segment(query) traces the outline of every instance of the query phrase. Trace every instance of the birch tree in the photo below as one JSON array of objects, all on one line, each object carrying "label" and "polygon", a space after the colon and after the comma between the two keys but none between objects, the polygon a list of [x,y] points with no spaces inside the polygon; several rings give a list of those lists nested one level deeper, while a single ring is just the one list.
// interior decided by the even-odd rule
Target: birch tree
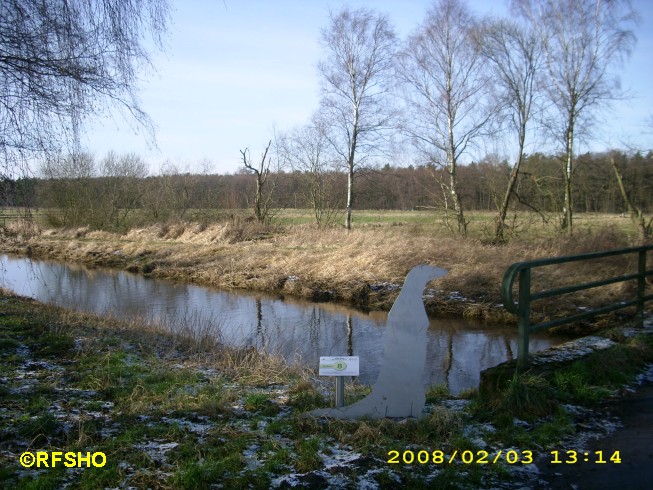
[{"label": "birch tree", "polygon": [[375,149],[383,132],[389,128],[392,114],[389,109],[388,92],[390,87],[395,48],[395,35],[386,17],[366,9],[354,10],[345,8],[335,14],[331,13],[329,26],[322,31],[321,41],[327,55],[317,66],[322,79],[321,114],[330,130],[326,136],[346,168],[348,180],[345,227],[350,230],[354,200],[354,177],[359,166]]},{"label": "birch tree", "polygon": [[638,19],[628,0],[513,0],[512,7],[517,14],[528,20],[543,44],[546,77],[543,81],[543,87],[555,113],[555,118],[550,126],[560,142],[564,152],[563,172],[564,182],[564,200],[561,227],[571,234],[573,229],[573,182],[576,142],[579,130],[586,129],[599,108],[603,108],[620,95],[619,78],[611,70],[629,54],[635,42],[635,37],[631,28]]},{"label": "birch tree", "polygon": [[59,152],[78,151],[77,142],[85,120],[117,111],[153,136],[153,125],[140,106],[136,87],[137,77],[142,68],[150,65],[149,51],[145,47],[146,37],[153,40],[153,46],[161,47],[161,37],[167,26],[169,8],[167,0],[43,0],[39,1],[5,0],[0,8],[0,172],[9,175],[26,172],[30,160],[49,158]]},{"label": "birch tree", "polygon": [[458,186],[457,172],[461,157],[467,152],[476,139],[485,135],[495,111],[491,110],[487,104],[493,100],[488,95],[488,85],[480,55],[472,36],[477,22],[461,0],[440,0],[428,11],[425,21],[410,37],[399,58],[397,75],[404,85],[403,95],[406,102],[409,119],[404,128],[420,152],[424,154],[429,162],[447,171],[448,183],[440,182],[445,195],[445,209],[449,208],[449,200],[455,209],[458,233],[465,237],[467,227]]},{"label": "birch tree", "polygon": [[495,85],[498,89],[501,104],[507,113],[507,118],[510,129],[517,136],[517,153],[498,212],[495,225],[495,240],[502,241],[504,237],[505,221],[511,198],[513,194],[524,158],[527,130],[538,101],[536,82],[536,78],[539,73],[542,49],[542,45],[534,33],[513,22],[505,20],[487,20],[478,32],[477,43],[482,56],[490,63]]}]

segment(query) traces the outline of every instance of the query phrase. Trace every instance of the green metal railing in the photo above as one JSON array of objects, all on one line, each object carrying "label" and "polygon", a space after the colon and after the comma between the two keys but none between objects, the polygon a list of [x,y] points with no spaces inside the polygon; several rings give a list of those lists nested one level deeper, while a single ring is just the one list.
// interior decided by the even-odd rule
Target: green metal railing
[{"label": "green metal railing", "polygon": [[[523,367],[528,363],[529,340],[530,333],[592,317],[601,314],[636,305],[639,321],[643,321],[644,303],[653,299],[653,294],[645,295],[646,283],[646,277],[653,275],[653,270],[647,270],[646,264],[647,252],[653,251],[653,245],[637,247],[577,255],[534,260],[516,263],[510,266],[505,272],[501,286],[501,295],[504,307],[510,312],[518,315],[518,366]],[[531,292],[531,270],[535,268],[557,264],[603,258],[626,254],[638,254],[638,265],[637,272],[601,280],[570,286],[536,292]],[[530,322],[531,303],[536,300],[547,298],[621,282],[637,280],[637,293],[634,299],[623,301],[578,314],[533,325]],[[518,296],[518,304],[513,301],[513,283],[519,277]]]}]

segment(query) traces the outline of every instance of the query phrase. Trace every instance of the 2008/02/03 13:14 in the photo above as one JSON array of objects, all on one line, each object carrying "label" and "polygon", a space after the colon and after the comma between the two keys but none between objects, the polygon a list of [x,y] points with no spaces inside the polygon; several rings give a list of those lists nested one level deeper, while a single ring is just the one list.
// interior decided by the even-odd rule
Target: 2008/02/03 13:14
[{"label": "2008/02/03 13:14", "polygon": [[574,464],[584,462],[588,463],[603,464],[611,463],[620,464],[621,460],[620,451],[617,450],[613,451],[611,456],[606,460],[604,456],[604,451],[598,450],[592,452],[588,451],[567,450],[563,451],[555,450],[550,452],[553,457],[550,463],[553,464]]},{"label": "2008/02/03 13:14", "polygon": [[[484,450],[474,451],[467,450],[463,451],[454,450],[450,455],[441,450],[430,451],[422,450],[418,451],[406,450],[402,452],[392,449],[388,454],[388,464],[450,464],[458,462],[465,464],[494,464],[503,461],[509,464],[530,464],[534,462],[533,451],[499,450],[494,454]],[[612,463],[617,464],[621,463],[620,450],[613,451],[610,457],[606,460],[604,456],[604,451],[598,450],[593,452],[573,450],[554,450],[549,453],[552,457],[549,462],[553,464],[574,464],[582,462],[600,464]]]}]

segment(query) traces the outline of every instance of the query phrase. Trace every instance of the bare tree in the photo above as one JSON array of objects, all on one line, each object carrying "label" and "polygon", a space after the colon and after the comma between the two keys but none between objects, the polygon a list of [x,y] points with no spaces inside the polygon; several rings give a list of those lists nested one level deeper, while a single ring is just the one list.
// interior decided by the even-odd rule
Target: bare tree
[{"label": "bare tree", "polygon": [[401,54],[397,73],[404,86],[404,96],[409,116],[405,129],[417,147],[431,162],[446,170],[450,182],[440,182],[448,209],[450,199],[455,210],[458,232],[465,237],[467,227],[457,181],[457,170],[461,156],[467,151],[476,139],[484,135],[495,112],[486,105],[493,100],[488,95],[488,85],[481,59],[472,35],[477,23],[461,0],[440,0],[428,12],[425,21],[409,39],[407,45]]},{"label": "bare tree", "polygon": [[503,107],[507,111],[510,128],[517,135],[517,156],[512,168],[496,219],[495,230],[495,240],[502,241],[504,237],[505,221],[511,198],[514,192],[524,155],[528,125],[535,109],[537,98],[536,78],[540,68],[542,44],[532,31],[528,31],[514,22],[503,20],[488,20],[478,32],[477,43],[482,56],[490,62]]},{"label": "bare tree", "polygon": [[635,37],[630,27],[637,21],[637,17],[628,0],[513,0],[513,10],[529,21],[532,27],[538,34],[543,44],[547,77],[544,81],[544,89],[556,113],[556,117],[551,127],[561,140],[564,151],[564,201],[561,227],[571,234],[573,229],[573,203],[572,194],[574,169],[575,145],[579,126],[588,126],[596,110],[619,96],[619,78],[609,71],[617,63],[622,61],[634,45]]},{"label": "bare tree", "polygon": [[341,214],[342,207],[338,205],[339,195],[336,191],[336,187],[339,183],[338,175],[334,170],[333,155],[329,153],[329,145],[325,135],[325,130],[318,121],[302,126],[279,138],[277,150],[285,162],[287,167],[300,174],[302,185],[302,190],[305,194],[306,200],[311,206],[317,226],[332,225]]},{"label": "bare tree", "polygon": [[98,164],[91,154],[84,152],[70,155],[65,158],[49,158],[41,167],[41,173],[45,180],[41,184],[41,202],[49,208],[47,215],[52,224],[67,226],[88,226],[95,229],[123,229],[128,226],[127,217],[142,205],[143,180],[147,174],[146,165],[140,157],[134,154],[118,155],[111,150]]},{"label": "bare tree", "polygon": [[631,220],[638,230],[642,244],[645,244],[651,235],[653,230],[653,217],[648,220],[640,207],[634,204],[629,193],[626,189],[622,173],[615,160],[616,152],[612,151],[609,156],[610,164],[618,184],[619,191],[621,195]]},{"label": "bare tree", "polygon": [[84,122],[88,119],[117,110],[152,134],[152,124],[139,104],[135,87],[138,71],[151,63],[144,45],[145,36],[149,34],[160,48],[162,34],[166,28],[169,8],[166,0],[42,0],[5,0],[0,9],[0,161],[0,172],[10,175],[27,172],[29,161],[61,150],[78,152],[77,141]]},{"label": "bare tree", "polygon": [[248,170],[254,173],[256,180],[256,188],[254,202],[254,211],[256,219],[260,224],[270,220],[270,214],[271,192],[264,193],[264,189],[270,176],[270,170],[271,158],[266,157],[272,144],[272,140],[270,140],[263,154],[259,163],[255,166],[252,164],[249,149],[240,150],[244,166]]},{"label": "bare tree", "polygon": [[329,27],[323,30],[321,40],[327,52],[326,58],[317,65],[322,79],[322,91],[321,112],[331,130],[328,136],[333,147],[346,166],[348,177],[345,227],[351,229],[351,216],[354,203],[354,179],[357,168],[372,151],[380,136],[389,127],[391,116],[387,96],[390,85],[395,48],[395,35],[386,17],[368,10],[350,10],[345,8],[335,14],[331,14]]},{"label": "bare tree", "polygon": [[133,153],[128,153],[120,156],[111,150],[100,163],[100,172],[103,178],[99,180],[102,196],[96,196],[96,200],[102,202],[103,208],[102,219],[98,226],[100,228],[110,227],[116,229],[124,228],[128,225],[127,218],[134,210],[142,205],[141,199],[143,188],[142,184],[148,172],[145,162],[137,155]]},{"label": "bare tree", "polygon": [[92,154],[81,152],[62,157],[58,156],[51,156],[44,161],[40,168],[40,172],[44,180],[41,186],[40,195],[40,201],[48,209],[46,213],[47,218],[53,225],[62,226],[89,225],[99,203],[94,197],[93,179],[97,174],[96,164]]}]

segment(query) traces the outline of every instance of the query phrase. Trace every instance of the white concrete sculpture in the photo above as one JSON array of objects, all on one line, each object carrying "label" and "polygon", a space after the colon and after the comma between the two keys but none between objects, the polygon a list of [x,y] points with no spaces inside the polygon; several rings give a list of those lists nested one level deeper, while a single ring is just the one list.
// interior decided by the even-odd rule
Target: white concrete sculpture
[{"label": "white concrete sculpture", "polygon": [[344,407],[313,410],[305,415],[317,417],[322,416],[345,419],[366,418],[376,419],[388,417],[420,417],[425,403],[425,392],[422,379],[426,356],[426,333],[429,323],[422,297],[425,286],[428,282],[446,275],[447,270],[427,265],[421,265],[413,268],[407,276],[401,291],[389,313],[384,338],[384,352],[379,376],[369,395],[358,402]]}]

